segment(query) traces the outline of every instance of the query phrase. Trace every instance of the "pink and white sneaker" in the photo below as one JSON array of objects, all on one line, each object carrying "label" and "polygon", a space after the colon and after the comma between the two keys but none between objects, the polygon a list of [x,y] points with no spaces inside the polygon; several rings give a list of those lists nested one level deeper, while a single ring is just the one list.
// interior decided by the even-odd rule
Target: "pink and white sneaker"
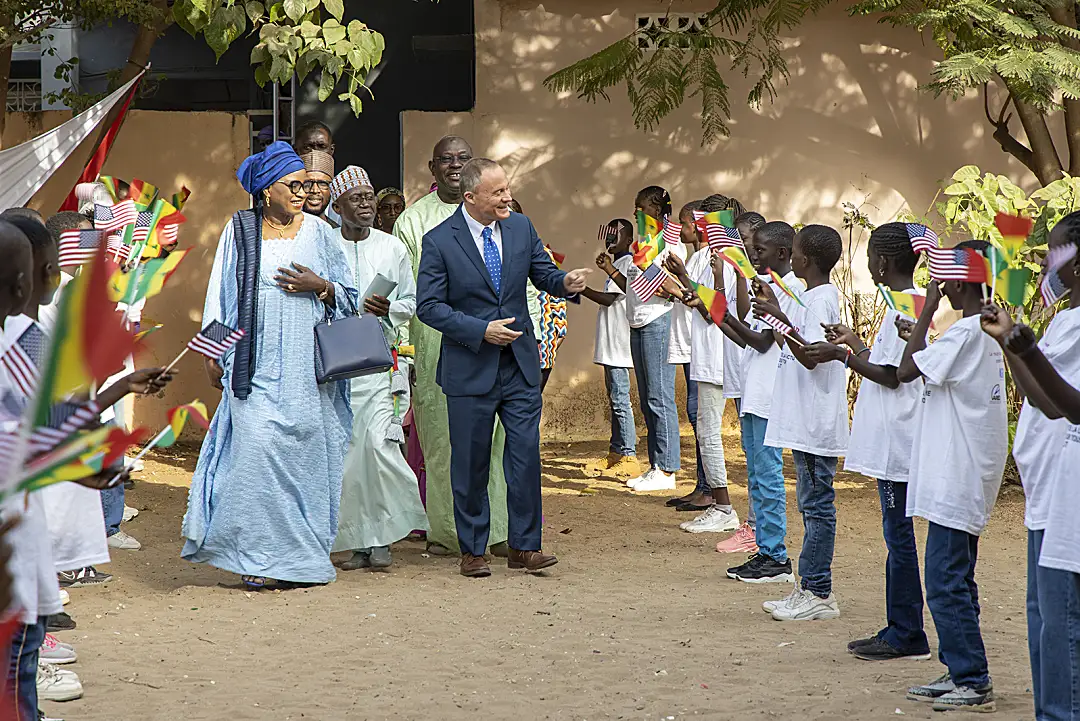
[{"label": "pink and white sneaker", "polygon": [[756,541],[755,531],[747,524],[745,523],[736,530],[734,534],[727,539],[717,544],[716,549],[718,553],[758,553],[758,548]]},{"label": "pink and white sneaker", "polygon": [[39,655],[39,659],[42,663],[58,665],[73,663],[77,661],[77,655],[73,647],[69,644],[63,643],[50,634],[46,634],[45,640],[40,648]]}]

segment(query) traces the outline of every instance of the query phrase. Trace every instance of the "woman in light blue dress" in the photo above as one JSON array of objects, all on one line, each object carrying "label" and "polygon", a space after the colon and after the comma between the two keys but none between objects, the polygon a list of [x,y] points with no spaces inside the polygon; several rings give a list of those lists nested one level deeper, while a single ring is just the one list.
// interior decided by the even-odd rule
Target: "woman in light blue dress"
[{"label": "woman in light blue dress", "polygon": [[223,393],[201,451],[192,482],[183,528],[185,560],[204,563],[241,575],[245,586],[256,589],[331,582],[336,577],[329,556],[337,530],[343,466],[352,424],[347,381],[317,385],[314,368],[314,326],[329,313],[338,318],[356,311],[357,294],[349,267],[330,226],[302,212],[308,182],[301,158],[286,143],[276,142],[246,160],[236,175],[254,200],[255,209],[237,213],[221,235],[209,284],[202,322],[204,326],[215,320],[246,334],[219,362],[208,361],[208,373]]}]

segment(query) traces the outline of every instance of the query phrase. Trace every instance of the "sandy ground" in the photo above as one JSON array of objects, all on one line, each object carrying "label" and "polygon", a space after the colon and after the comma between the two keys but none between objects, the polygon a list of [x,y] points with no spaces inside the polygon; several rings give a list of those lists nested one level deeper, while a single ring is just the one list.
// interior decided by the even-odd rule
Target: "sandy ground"
[{"label": "sandy ground", "polygon": [[[653,719],[932,718],[934,712],[903,697],[908,684],[932,680],[943,670],[936,661],[859,662],[844,651],[847,641],[876,631],[883,622],[883,546],[876,488],[858,476],[838,476],[838,536],[833,576],[843,616],[838,620],[796,624],[775,622],[760,610],[761,601],[786,595],[786,585],[749,586],[725,579],[724,570],[743,558],[718,555],[715,534],[689,535],[676,527],[686,516],[663,507],[667,493],[636,497],[614,481],[584,478],[581,463],[605,450],[598,445],[545,447],[545,549],[559,554],[560,564],[546,577],[529,577],[498,566],[487,580],[461,579],[452,560],[424,556],[422,543],[398,543],[391,572],[342,572],[334,585],[310,590],[253,594],[239,590],[237,577],[179,559],[179,534],[193,455],[158,455],[127,499],[142,514],[124,528],[144,543],[141,552],[119,551],[106,569],[117,577],[108,587],[73,590],[69,610],[79,625],[62,638],[77,645],[85,698],[65,704],[43,704],[50,715],[89,721],[149,719]],[[981,545],[978,573],[983,609],[983,630],[997,693],[999,719],[1033,717],[1025,631],[1023,498],[1017,489],[1005,489]],[[726,439],[735,508],[746,510],[745,467],[734,434]],[[802,528],[795,513],[793,472],[789,464],[789,545],[797,557]],[[692,467],[692,445],[684,438],[684,467]]]}]

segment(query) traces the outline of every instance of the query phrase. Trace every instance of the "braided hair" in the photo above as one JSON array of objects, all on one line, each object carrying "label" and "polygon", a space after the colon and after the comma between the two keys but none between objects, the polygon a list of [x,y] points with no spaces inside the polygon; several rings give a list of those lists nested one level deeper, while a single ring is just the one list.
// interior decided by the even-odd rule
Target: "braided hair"
[{"label": "braided hair", "polygon": [[680,211],[680,217],[684,214],[703,210],[702,206],[703,200],[694,200],[685,204]]},{"label": "braided hair", "polygon": [[891,259],[895,265],[896,270],[903,273],[913,273],[918,262],[918,256],[914,251],[906,228],[906,224],[901,222],[891,222],[879,226],[872,231],[869,240],[869,246],[879,257]]},{"label": "braided hair", "polygon": [[1065,242],[1080,247],[1080,211],[1074,211],[1060,219],[1054,227],[1054,231],[1060,226],[1064,235]]},{"label": "braided hair", "polygon": [[652,185],[644,188],[637,194],[637,198],[655,203],[660,208],[662,217],[671,217],[673,210],[671,197],[667,190],[660,186]]},{"label": "braided hair", "polygon": [[737,199],[718,193],[709,196],[703,200],[701,210],[707,213],[715,212],[723,210],[731,210],[736,217],[746,213],[744,206]]},{"label": "braided hair", "polygon": [[748,211],[738,215],[735,219],[735,226],[746,225],[752,231],[753,231],[765,224],[766,220],[762,214],[752,211]]}]

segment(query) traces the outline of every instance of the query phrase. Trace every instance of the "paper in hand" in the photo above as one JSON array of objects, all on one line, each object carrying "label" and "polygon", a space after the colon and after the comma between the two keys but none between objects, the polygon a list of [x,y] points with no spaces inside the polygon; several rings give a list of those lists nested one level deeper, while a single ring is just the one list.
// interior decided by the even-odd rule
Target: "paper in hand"
[{"label": "paper in hand", "polygon": [[374,296],[378,296],[388,300],[390,295],[397,288],[397,282],[388,279],[381,274],[377,274],[368,287],[360,301],[360,307],[362,308],[366,300],[370,299]]}]

